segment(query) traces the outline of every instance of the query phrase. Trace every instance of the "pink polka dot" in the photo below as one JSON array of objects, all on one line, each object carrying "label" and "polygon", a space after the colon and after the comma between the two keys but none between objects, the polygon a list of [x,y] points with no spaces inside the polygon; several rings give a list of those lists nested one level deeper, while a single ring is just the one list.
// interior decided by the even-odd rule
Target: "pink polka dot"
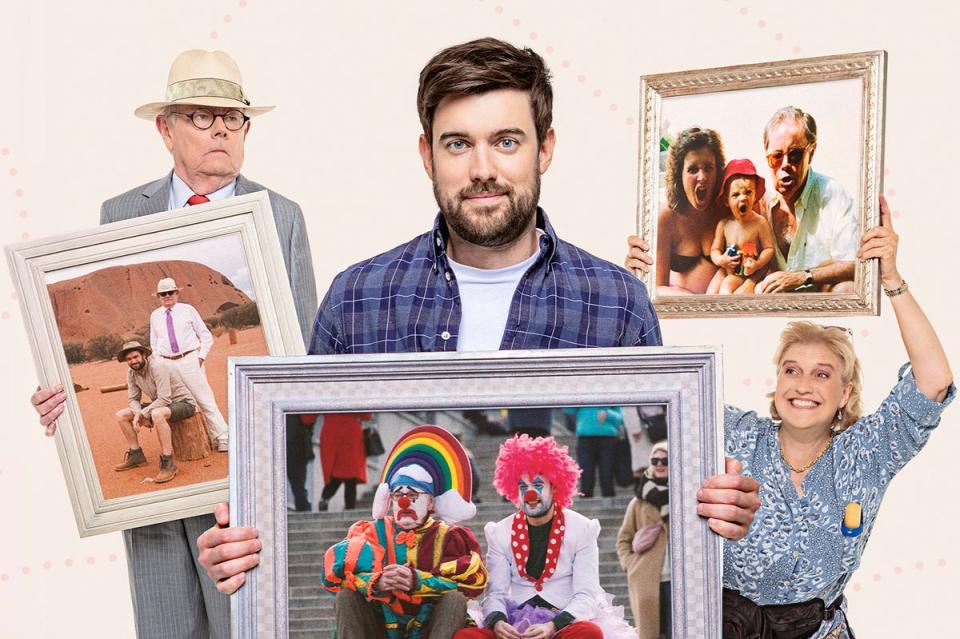
[{"label": "pink polka dot", "polygon": [[879,573],[875,573],[873,576],[873,581],[877,582],[881,581],[881,576]]},{"label": "pink polka dot", "polygon": [[923,561],[920,561],[916,562],[915,566],[917,570],[923,570],[924,568],[924,563]]},{"label": "pink polka dot", "polygon": [[895,210],[891,211],[891,216],[893,219],[897,219],[900,217],[900,213],[899,210]]},{"label": "pink polka dot", "polygon": [[210,39],[214,39],[214,40],[218,38],[218,32],[216,31],[211,31],[209,35]]},{"label": "pink polka dot", "polygon": [[66,567],[72,567],[73,563],[73,560],[69,558],[65,560],[64,563]]},{"label": "pink polka dot", "polygon": [[11,292],[9,297],[10,297],[11,300],[16,301],[18,297],[16,292]]},{"label": "pink polka dot", "polygon": [[586,78],[586,76],[582,74],[581,74],[577,76],[577,81],[582,83],[585,82]]},{"label": "pink polka dot", "polygon": [[616,112],[618,109],[619,108],[617,104],[610,104],[609,106],[609,110],[612,112]]},{"label": "pink polka dot", "polygon": [[88,556],[86,560],[87,565],[91,565],[95,564],[96,560],[94,556]]},{"label": "pink polka dot", "polygon": [[890,174],[891,173],[889,168],[885,168],[884,171],[884,176],[887,176],[887,178]]},{"label": "pink polka dot", "polygon": [[762,19],[757,22],[757,27],[759,28],[763,28],[766,26],[766,22]]},{"label": "pink polka dot", "polygon": [[24,219],[28,217],[28,213],[27,210],[22,210],[19,212],[19,216]]},{"label": "pink polka dot", "polygon": [[748,387],[752,384],[752,380],[749,378],[744,378],[742,381],[743,385]]},{"label": "pink polka dot", "polygon": [[52,563],[48,560],[43,563],[43,568],[46,570],[50,570],[52,567]]},{"label": "pink polka dot", "polygon": [[28,575],[30,572],[30,568],[27,566],[23,566],[21,569],[21,573],[24,575]]},{"label": "pink polka dot", "polygon": [[628,126],[632,126],[634,123],[634,119],[631,117],[629,117],[625,119],[625,124]]},{"label": "pink polka dot", "polygon": [[0,313],[0,319],[6,320],[10,318],[9,312],[3,311],[5,312]]},{"label": "pink polka dot", "polygon": [[232,16],[228,14],[223,16],[223,21],[226,23],[230,23],[232,20]]},{"label": "pink polka dot", "polygon": [[795,46],[792,48],[792,52],[795,54],[799,54],[801,51],[801,47],[797,46]]},{"label": "pink polka dot", "polygon": [[545,50],[547,54],[551,54],[555,52],[554,47],[550,46],[547,46]]},{"label": "pink polka dot", "polygon": [[502,14],[504,10],[505,9],[501,6],[499,5],[495,7],[495,12],[498,14]]},{"label": "pink polka dot", "polygon": [[118,558],[116,554],[115,553],[111,553],[108,557],[108,560],[111,562],[115,562],[117,559]]},{"label": "pink polka dot", "polygon": [[239,0],[238,5],[241,8],[246,8],[248,3],[247,4],[247,0]]},{"label": "pink polka dot", "polygon": [[783,39],[783,34],[778,32],[778,33],[775,34],[775,39],[778,40],[778,41]]},{"label": "pink polka dot", "polygon": [[21,234],[21,236],[22,240],[26,241],[29,240],[30,236],[31,235],[27,232],[25,232]]},{"label": "pink polka dot", "polygon": [[7,156],[9,153],[9,149],[6,147],[2,147],[4,148],[0,149],[0,155]]},{"label": "pink polka dot", "polygon": [[567,60],[562,60],[561,62],[561,66],[565,68],[569,68],[570,66],[570,62]]},{"label": "pink polka dot", "polygon": [[739,13],[742,15],[747,15],[748,13],[748,8],[746,7],[742,7],[739,9]]},{"label": "pink polka dot", "polygon": [[942,558],[937,561],[939,567],[945,567],[947,562],[946,561],[946,560]]},{"label": "pink polka dot", "polygon": [[518,27],[521,23],[521,22],[519,18],[514,18],[512,21],[513,26]]},{"label": "pink polka dot", "polygon": [[774,380],[771,378],[765,378],[764,383],[765,386],[770,387],[774,385]]},{"label": "pink polka dot", "polygon": [[22,189],[16,189],[15,194],[16,197],[22,197],[24,194],[24,190]]},{"label": "pink polka dot", "polygon": [[896,196],[896,190],[892,188],[887,190],[887,196],[892,198]]},{"label": "pink polka dot", "polygon": [[861,585],[859,583],[855,583],[853,586],[853,590],[858,593],[861,589]]},{"label": "pink polka dot", "polygon": [[861,337],[863,337],[865,338],[869,336],[869,330],[867,329],[862,329],[860,332]]},{"label": "pink polka dot", "polygon": [[602,96],[603,92],[603,91],[599,89],[595,89],[592,94],[596,97],[598,97]]},{"label": "pink polka dot", "polygon": [[894,569],[894,573],[898,575],[902,574],[903,569],[902,568],[901,566],[895,566]]},{"label": "pink polka dot", "polygon": [[15,168],[10,168],[8,172],[11,177],[17,175],[17,169]]},{"label": "pink polka dot", "polygon": [[537,32],[530,32],[529,34],[529,38],[533,40],[535,40],[539,37],[538,36]]}]

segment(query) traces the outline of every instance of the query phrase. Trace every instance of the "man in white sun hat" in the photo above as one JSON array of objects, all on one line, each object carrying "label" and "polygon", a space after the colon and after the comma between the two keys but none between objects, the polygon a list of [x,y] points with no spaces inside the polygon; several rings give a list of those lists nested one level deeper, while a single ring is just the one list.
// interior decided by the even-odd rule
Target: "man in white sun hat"
[{"label": "man in white sun hat", "polygon": [[150,314],[150,345],[154,353],[176,367],[185,385],[205,417],[208,434],[214,446],[221,452],[228,451],[227,426],[208,381],[203,365],[213,344],[213,337],[197,310],[191,305],[179,301],[179,289],[173,278],[166,277],[158,281],[156,294],[162,304]]},{"label": "man in white sun hat", "polygon": [[[139,107],[134,114],[153,122],[173,160],[173,169],[159,179],[137,187],[103,203],[100,223],[114,222],[266,189],[240,174],[244,153],[244,142],[250,130],[250,118],[273,109],[269,106],[253,106],[244,90],[239,69],[232,58],[222,51],[189,50],[178,55],[171,66],[164,100]],[[196,538],[215,523],[213,515],[203,515],[124,531],[138,639],[194,639],[200,637],[229,638],[229,599],[218,591],[197,562]],[[317,306],[315,282],[303,216],[299,205],[268,189],[268,192],[303,335],[307,339]],[[30,398],[48,435],[53,435],[66,397],[63,385],[39,390]]]}]

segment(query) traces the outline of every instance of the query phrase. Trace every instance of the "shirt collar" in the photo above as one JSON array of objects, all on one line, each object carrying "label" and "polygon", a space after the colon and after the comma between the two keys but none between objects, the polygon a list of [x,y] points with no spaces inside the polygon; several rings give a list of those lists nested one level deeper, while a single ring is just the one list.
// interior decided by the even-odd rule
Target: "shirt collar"
[{"label": "shirt collar", "polygon": [[[544,230],[540,238],[540,257],[537,261],[544,259],[549,270],[558,243],[558,239],[554,230],[542,208],[538,207],[536,215],[536,228]],[[432,231],[432,244],[434,253],[434,271],[445,272],[447,265],[446,247],[449,235],[448,229],[442,214],[437,213]]]},{"label": "shirt collar", "polygon": [[[170,184],[170,208],[175,209],[187,206],[187,200],[195,194],[190,187],[173,171]],[[205,195],[211,201],[218,201],[234,196],[236,188],[237,180],[235,179],[213,193],[199,195]]]},{"label": "shirt collar", "polygon": [[[818,197],[820,190],[820,175],[811,168],[808,171],[807,179],[800,197],[797,202],[796,213],[798,218],[802,217],[802,213],[808,210],[811,202],[814,198]],[[780,205],[783,201],[782,195],[774,190],[770,197],[771,209]]]}]

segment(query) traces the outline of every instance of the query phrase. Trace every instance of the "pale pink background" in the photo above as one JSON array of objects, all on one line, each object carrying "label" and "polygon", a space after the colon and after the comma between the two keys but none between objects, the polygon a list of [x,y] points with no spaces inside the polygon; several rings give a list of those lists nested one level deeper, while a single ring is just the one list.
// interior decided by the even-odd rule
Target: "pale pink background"
[{"label": "pale pink background", "polygon": [[[416,153],[418,122],[414,108],[417,74],[431,54],[447,45],[488,34],[542,51],[555,73],[557,148],[554,164],[544,179],[542,200],[561,236],[619,263],[636,213],[639,77],[644,74],[885,48],[890,52],[885,183],[902,240],[902,271],[940,331],[955,366],[960,366],[959,304],[952,275],[960,224],[955,205],[955,66],[960,9],[946,2],[809,1],[788,5],[755,1],[553,3],[513,0],[454,0],[446,2],[267,2],[263,0],[139,3],[4,0],[0,22],[0,242],[95,226],[101,200],[166,173],[171,163],[151,123],[133,118],[132,109],[161,95],[170,61],[179,50],[198,47],[227,49],[239,62],[254,102],[279,105],[277,110],[254,121],[244,173],[298,201],[305,210],[321,294],[339,269],[425,231],[435,214],[433,198]],[[35,386],[32,360],[9,275],[0,274],[0,336],[5,424],[0,431],[0,502],[4,509],[0,546],[0,637],[133,637],[132,615],[120,534],[79,539],[53,444],[42,436],[26,399]],[[960,414],[954,406],[926,450],[893,482],[862,565],[847,590],[854,629],[863,637],[953,636],[960,553],[954,537],[960,522],[954,503]],[[728,402],[762,409],[773,372],[767,356],[785,319],[714,319],[664,321],[664,341],[672,345],[708,343],[723,335]],[[866,373],[865,404],[874,408],[892,385],[904,354],[885,301],[882,316],[849,319]]]}]

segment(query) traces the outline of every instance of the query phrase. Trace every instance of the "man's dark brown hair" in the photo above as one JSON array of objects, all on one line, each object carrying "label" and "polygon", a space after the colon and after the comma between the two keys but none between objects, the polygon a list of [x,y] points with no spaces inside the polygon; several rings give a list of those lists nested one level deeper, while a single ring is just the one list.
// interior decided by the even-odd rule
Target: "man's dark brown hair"
[{"label": "man's dark brown hair", "polygon": [[417,101],[419,117],[426,137],[432,144],[432,127],[435,110],[444,97],[477,95],[500,89],[517,89],[529,92],[538,143],[543,143],[552,122],[552,88],[550,82],[550,73],[541,57],[529,48],[521,49],[503,41],[492,38],[483,38],[447,48],[435,55],[421,71]]}]

